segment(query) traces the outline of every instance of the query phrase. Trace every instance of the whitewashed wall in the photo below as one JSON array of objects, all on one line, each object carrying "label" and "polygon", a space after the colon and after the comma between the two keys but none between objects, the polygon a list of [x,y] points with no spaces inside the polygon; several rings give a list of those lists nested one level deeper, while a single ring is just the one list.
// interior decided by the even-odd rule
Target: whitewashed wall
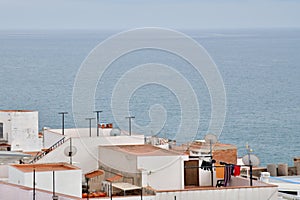
[{"label": "whitewashed wall", "polygon": [[51,131],[52,130],[44,130],[43,133],[43,148],[48,148],[50,147],[57,142],[66,136],[64,136],[59,133]]},{"label": "whitewashed wall", "polygon": [[[81,197],[82,193],[82,174],[81,170],[63,170],[61,171],[55,171],[55,188],[56,192],[68,195],[76,196],[77,197]],[[29,187],[33,187],[33,172],[29,172],[25,173],[13,167],[9,167],[9,183],[11,183]],[[44,172],[36,172],[36,176],[35,180],[36,184],[36,188],[42,189],[48,191],[52,192],[53,182],[53,176],[52,171],[48,171]]]},{"label": "whitewashed wall", "polygon": [[8,165],[0,165],[0,179],[4,179],[8,178]]},{"label": "whitewashed wall", "polygon": [[15,111],[0,111],[0,122],[2,122],[4,127],[3,128],[4,137],[8,136],[7,140],[10,145],[11,143],[11,151],[39,151],[41,148],[41,142],[38,136],[38,111],[23,111],[19,112]]},{"label": "whitewashed wall", "polygon": [[[8,182],[11,183],[21,185],[23,185],[24,187],[25,183],[25,178],[24,173],[17,169],[13,167],[9,166],[8,169],[8,178],[9,176]],[[32,185],[33,184],[29,185],[32,186]]]},{"label": "whitewashed wall", "polygon": [[11,142],[11,122],[10,117],[11,119],[10,115],[11,116],[10,112],[8,112],[0,111],[0,123],[3,123],[3,138],[4,140],[8,140],[8,142]]},{"label": "whitewashed wall", "polygon": [[[211,171],[201,169],[200,167],[199,170],[199,182],[200,186],[211,186]],[[215,186],[217,184],[216,173],[214,169],[213,174],[213,185]]]},{"label": "whitewashed wall", "polygon": [[125,152],[120,151],[116,151],[108,148],[103,148],[99,147],[99,159],[101,163],[109,167],[119,171],[122,172],[137,173],[141,172],[137,170],[137,156],[135,155],[129,154]]},{"label": "whitewashed wall", "polygon": [[180,189],[184,189],[184,160],[188,160],[187,156],[177,155],[179,156],[139,156],[137,164],[139,169],[143,169],[144,173],[143,174],[143,179],[147,179],[142,181],[144,185],[142,187],[150,186],[155,189],[165,190],[174,189],[172,190]]},{"label": "whitewashed wall", "polygon": [[[115,197],[114,195],[113,200],[141,200],[141,197],[139,196],[130,196],[122,197],[121,196],[117,197],[119,196]],[[154,196],[144,196],[143,195],[142,200],[156,200],[156,197]],[[107,200],[111,198],[106,198],[102,199],[104,198],[97,198],[99,199],[92,198],[95,200],[99,200],[97,199],[101,200],[105,200],[103,199]]]},{"label": "whitewashed wall", "polygon": [[[0,183],[0,200],[32,200],[33,198],[33,191],[31,187],[31,189],[26,187],[19,187],[15,185],[10,184]],[[36,189],[36,194],[35,196],[37,200],[52,199],[52,192]],[[81,199],[81,198],[69,196],[57,193],[56,194],[58,197],[59,195],[59,200],[77,200]]]},{"label": "whitewashed wall", "polygon": [[165,192],[157,192],[155,200],[174,200],[176,196],[176,200],[212,200],[277,200],[278,196],[277,187],[253,187],[251,188],[240,188],[230,189],[226,188],[226,189],[204,190],[187,191]]},{"label": "whitewashed wall", "polygon": [[177,155],[163,156],[149,156],[135,155],[121,151],[103,147],[99,147],[99,160],[105,165],[121,172],[136,173],[142,173],[142,186],[145,187],[150,186],[155,189],[165,190],[174,189],[184,189],[184,161],[188,160],[188,156]]},{"label": "whitewashed wall", "polygon": [[[64,132],[65,136],[74,137],[89,137],[90,135],[90,129],[88,128],[68,128],[64,130]],[[112,128],[99,128],[99,136],[111,136],[110,134],[112,130]],[[93,137],[97,137],[97,128],[93,127],[91,127],[91,136]],[[59,134],[62,134],[62,129],[48,129],[48,131],[55,132]],[[124,136],[128,136],[129,135],[127,131],[122,130],[120,133],[120,135]],[[133,136],[135,135],[134,133]]]},{"label": "whitewashed wall", "polygon": [[[77,152],[72,158],[73,164],[81,168],[84,174],[93,170],[98,169],[98,146],[112,145],[137,144],[144,144],[144,135],[136,135],[134,136],[118,136],[96,137],[82,137],[72,138],[72,146],[76,146]],[[69,140],[68,140],[56,149],[47,154],[46,156],[41,159],[36,162],[38,163],[64,162],[69,162],[70,158],[64,155],[64,151],[70,144]]]},{"label": "whitewashed wall", "polygon": [[[278,196],[277,187],[254,187],[252,188],[223,189],[209,190],[186,191],[168,192],[159,192],[154,196],[143,196],[143,200],[174,200],[175,195],[177,200],[214,200],[274,200],[278,200]],[[32,200],[32,190],[25,188],[19,188],[9,184],[0,183],[0,199],[7,200],[14,200],[18,199],[27,200]],[[38,190],[36,192],[36,199],[52,199],[52,193],[44,191]],[[133,196],[129,197],[113,197],[114,200],[139,200],[142,198],[139,196]],[[68,200],[79,199],[74,197],[68,197],[63,195],[59,195],[59,200]],[[111,198],[108,197],[106,198],[99,198],[99,200],[103,199],[107,200]],[[98,198],[92,198],[96,200]]]}]

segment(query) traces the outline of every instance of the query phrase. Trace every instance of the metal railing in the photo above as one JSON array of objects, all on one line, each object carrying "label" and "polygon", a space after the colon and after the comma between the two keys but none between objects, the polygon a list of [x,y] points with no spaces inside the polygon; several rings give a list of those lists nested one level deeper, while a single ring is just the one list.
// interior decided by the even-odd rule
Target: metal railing
[{"label": "metal railing", "polygon": [[60,146],[61,145],[65,142],[65,137],[64,137],[58,141],[50,147],[42,152],[42,153],[37,154],[34,158],[34,159],[29,162],[30,163],[34,163],[42,158],[53,150]]}]

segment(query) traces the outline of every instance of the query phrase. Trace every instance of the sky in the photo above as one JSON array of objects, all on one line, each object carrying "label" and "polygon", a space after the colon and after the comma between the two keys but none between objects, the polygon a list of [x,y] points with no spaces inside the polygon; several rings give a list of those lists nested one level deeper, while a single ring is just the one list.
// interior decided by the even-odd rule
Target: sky
[{"label": "sky", "polygon": [[0,0],[0,29],[127,29],[141,27],[160,27],[180,29],[196,29],[219,28],[263,28],[286,27],[300,27],[300,1],[296,0],[25,0]]}]

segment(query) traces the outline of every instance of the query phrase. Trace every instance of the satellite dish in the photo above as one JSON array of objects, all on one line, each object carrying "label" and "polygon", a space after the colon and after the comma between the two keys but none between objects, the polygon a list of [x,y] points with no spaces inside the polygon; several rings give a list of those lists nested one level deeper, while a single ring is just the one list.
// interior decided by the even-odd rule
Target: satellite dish
[{"label": "satellite dish", "polygon": [[64,150],[64,154],[69,157],[74,156],[77,152],[77,148],[75,146],[71,146],[71,149],[70,146],[67,146]]},{"label": "satellite dish", "polygon": [[120,136],[121,134],[121,130],[118,128],[113,128],[110,132],[110,136]]},{"label": "satellite dish", "polygon": [[[254,154],[250,154],[250,155],[251,156],[247,155],[243,156],[242,160],[245,165],[250,165],[250,162],[251,160],[251,165],[255,166],[259,166],[260,162],[259,158],[255,155]],[[249,156],[250,158],[250,159],[249,161]]]},{"label": "satellite dish", "polygon": [[205,139],[205,141],[206,143],[215,144],[218,140],[216,135],[212,134],[207,134],[204,139]]}]

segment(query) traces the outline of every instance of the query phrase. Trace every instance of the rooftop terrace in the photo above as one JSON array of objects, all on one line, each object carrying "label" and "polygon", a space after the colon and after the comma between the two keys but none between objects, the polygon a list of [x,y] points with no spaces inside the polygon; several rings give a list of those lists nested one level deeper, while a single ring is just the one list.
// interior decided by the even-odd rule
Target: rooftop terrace
[{"label": "rooftop terrace", "polygon": [[78,170],[79,168],[75,166],[65,163],[46,163],[42,164],[17,164],[11,165],[11,166],[16,168],[21,171],[26,173],[27,172],[32,172],[34,168],[36,172],[51,171],[56,171],[73,170]]}]

